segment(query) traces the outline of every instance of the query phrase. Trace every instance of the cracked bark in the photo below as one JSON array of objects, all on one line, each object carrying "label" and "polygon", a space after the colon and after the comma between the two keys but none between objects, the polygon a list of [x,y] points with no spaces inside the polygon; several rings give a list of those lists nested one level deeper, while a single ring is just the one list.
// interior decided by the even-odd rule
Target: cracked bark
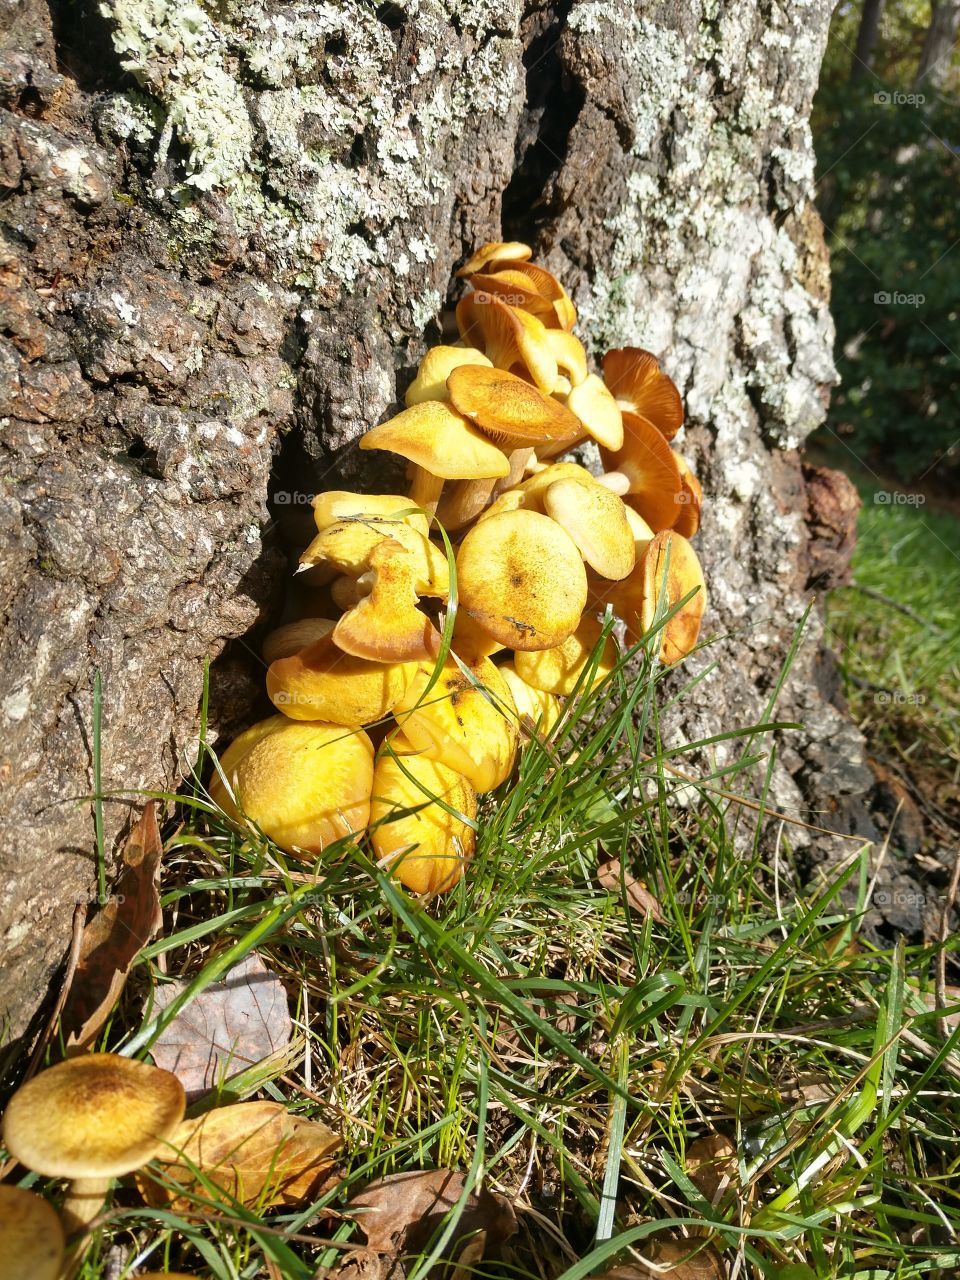
[{"label": "cracked bark", "polygon": [[[690,737],[757,722],[806,603],[844,570],[850,542],[836,483],[821,482],[830,509],[807,523],[808,498],[797,447],[820,420],[833,374],[825,249],[812,201],[809,113],[832,4],[745,0],[727,13],[706,2],[528,4],[414,0],[402,5],[211,6],[205,45],[190,63],[130,48],[143,17],[134,0],[112,0],[106,18],[60,1],[0,0],[5,49],[0,60],[2,219],[0,374],[3,425],[2,682],[0,997],[7,1043],[14,1054],[63,958],[74,902],[95,893],[90,737],[93,672],[101,670],[108,857],[111,861],[142,789],[174,789],[196,750],[203,663],[212,660],[211,729],[225,736],[262,712],[262,671],[247,645],[276,610],[286,567],[284,536],[303,537],[304,507],[270,497],[373,479],[352,441],[396,403],[428,341],[436,341],[458,261],[486,238],[527,238],[574,292],[591,355],[630,341],[661,351],[689,406],[684,448],[711,499],[699,546],[713,595],[707,629],[722,638],[694,667],[718,664],[672,733]],[[805,725],[782,745],[770,802],[851,830],[869,780],[857,731],[823,694],[817,674],[822,627],[815,612],[777,714]],[[200,92],[207,79],[246,123],[235,155],[230,120]],[[178,11],[163,0],[142,0],[156,31],[174,30]],[[830,840],[813,837],[811,860],[830,856]]]}]

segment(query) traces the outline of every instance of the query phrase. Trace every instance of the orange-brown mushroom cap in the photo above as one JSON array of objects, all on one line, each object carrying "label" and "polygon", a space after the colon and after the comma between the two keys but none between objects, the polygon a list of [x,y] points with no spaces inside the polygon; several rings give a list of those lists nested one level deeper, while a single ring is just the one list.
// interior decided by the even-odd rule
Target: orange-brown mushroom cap
[{"label": "orange-brown mushroom cap", "polygon": [[697,641],[706,604],[706,590],[702,569],[692,546],[683,536],[672,530],[666,530],[657,534],[645,549],[633,575],[623,583],[616,584],[611,593],[611,604],[626,624],[628,638],[635,643],[655,625],[661,600],[665,614],[690,594],[690,599],[670,618],[661,631],[660,660],[667,664],[675,663],[693,649]]},{"label": "orange-brown mushroom cap", "polygon": [[463,366],[453,370],[446,381],[452,405],[500,446],[512,449],[545,441],[561,441],[574,438],[580,429],[579,420],[567,408],[522,379],[503,369],[472,366]]},{"label": "orange-brown mushroom cap", "polygon": [[628,486],[625,498],[652,528],[658,532],[672,526],[680,511],[677,499],[682,490],[682,482],[677,457],[660,431],[649,420],[624,410],[622,415],[624,427],[624,445],[616,454],[601,447],[601,456],[608,471],[615,471],[626,477]]},{"label": "orange-brown mushroom cap", "polygon": [[688,539],[694,537],[700,528],[703,491],[699,481],[684,458],[680,455],[676,455],[681,477],[681,492],[676,498],[681,507],[681,511],[673,525],[674,530]]},{"label": "orange-brown mushroom cap", "polygon": [[498,261],[513,263],[527,260],[532,257],[532,249],[521,242],[487,242],[480,246],[457,273],[458,277],[463,278],[482,270],[489,262]]},{"label": "orange-brown mushroom cap", "polygon": [[644,417],[656,427],[667,440],[672,439],[682,425],[684,418],[682,399],[673,381],[661,370],[657,357],[642,348],[627,347],[608,351],[603,360],[604,380],[623,410]]},{"label": "orange-brown mushroom cap", "polygon": [[60,1277],[65,1248],[64,1230],[53,1206],[35,1192],[4,1182],[0,1187],[0,1275],[7,1280],[56,1280]]},{"label": "orange-brown mushroom cap", "polygon": [[549,396],[557,384],[558,370],[557,361],[547,337],[548,331],[538,318],[524,311],[510,307],[494,295],[473,292],[466,295],[457,305],[456,318],[463,340],[473,346],[480,348],[497,367],[508,371],[517,366],[530,377],[539,389]]}]

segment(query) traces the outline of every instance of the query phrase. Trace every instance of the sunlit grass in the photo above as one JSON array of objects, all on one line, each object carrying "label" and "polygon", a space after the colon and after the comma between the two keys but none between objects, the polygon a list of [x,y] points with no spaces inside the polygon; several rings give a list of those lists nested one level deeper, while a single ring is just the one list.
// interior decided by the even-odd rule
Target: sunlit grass
[{"label": "sunlit grass", "polygon": [[[672,771],[704,743],[664,750],[659,733],[665,673],[649,657],[650,642],[625,655],[603,687],[579,697],[549,742],[530,742],[513,780],[483,802],[477,853],[464,880],[443,898],[419,902],[380,872],[364,846],[342,841],[311,866],[289,857],[255,832],[231,828],[195,785],[182,794],[165,843],[164,936],[145,949],[101,1047],[144,1056],[171,1009],[158,1019],[149,996],[156,984],[185,975],[195,994],[254,947],[285,982],[297,1030],[288,1053],[249,1070],[193,1109],[252,1096],[276,1098],[344,1135],[343,1179],[313,1205],[254,1214],[212,1189],[195,1197],[195,1214],[145,1208],[129,1182],[117,1190],[81,1274],[90,1278],[166,1268],[225,1278],[275,1276],[303,1280],[343,1259],[343,1247],[364,1237],[353,1224],[331,1216],[369,1179],[400,1170],[451,1165],[511,1198],[520,1227],[501,1262],[476,1264],[480,1275],[580,1278],[644,1250],[647,1237],[668,1231],[696,1246],[706,1241],[739,1276],[907,1277],[953,1274],[960,1263],[958,1031],[944,1043],[930,998],[935,947],[879,951],[858,936],[858,918],[870,890],[866,853],[852,841],[847,865],[834,882],[809,894],[798,887],[788,828],[762,819],[716,791],[761,795],[776,707],[759,724],[728,731],[744,743],[740,761],[699,785],[697,803]],[[711,1203],[687,1169],[694,1141],[719,1132],[734,1144],[724,1190]],[[597,882],[598,863],[613,855],[656,896],[663,920],[640,916]],[[856,892],[853,910],[840,901],[844,885]],[[407,1270],[431,1270],[429,1252]]]}]

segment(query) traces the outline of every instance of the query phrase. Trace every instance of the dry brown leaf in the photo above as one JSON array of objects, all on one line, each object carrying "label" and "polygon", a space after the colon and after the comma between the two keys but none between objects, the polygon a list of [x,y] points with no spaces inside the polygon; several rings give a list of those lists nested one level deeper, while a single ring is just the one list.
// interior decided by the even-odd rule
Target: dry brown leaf
[{"label": "dry brown leaf", "polygon": [[614,859],[598,867],[597,877],[599,884],[609,892],[619,896],[624,889],[629,908],[643,917],[650,916],[657,922],[661,923],[665,920],[657,899],[643,884],[628,871],[622,873],[620,859]]},{"label": "dry brown leaf", "polygon": [[61,1024],[68,1053],[72,1055],[88,1050],[107,1021],[118,1000],[130,970],[141,949],[161,927],[162,917],[157,884],[163,850],[154,802],[149,802],[129,835],[123,853],[124,869],[110,899],[84,929],[77,969],[63,1012]]},{"label": "dry brown leaf", "polygon": [[[262,1101],[232,1104],[183,1122],[171,1140],[179,1154],[159,1158],[165,1177],[200,1196],[208,1194],[189,1165],[197,1166],[208,1179],[247,1207],[265,1208],[273,1204],[295,1205],[315,1200],[329,1182],[333,1161],[343,1139],[323,1124],[289,1114],[282,1102]],[[191,1207],[191,1200],[142,1173],[137,1179],[144,1199],[155,1207],[172,1205],[175,1211]]]},{"label": "dry brown leaf", "polygon": [[686,1152],[686,1170],[690,1178],[706,1200],[714,1203],[717,1196],[727,1189],[737,1179],[737,1156],[735,1144],[727,1137],[721,1134],[709,1134],[691,1143]]},{"label": "dry brown leaf", "polygon": [[713,1248],[694,1238],[679,1240],[669,1236],[653,1236],[635,1246],[649,1262],[656,1264],[656,1269],[647,1266],[642,1262],[628,1262],[603,1273],[602,1280],[652,1280],[666,1276],[673,1280],[724,1280],[725,1273],[720,1258]]},{"label": "dry brown leaf", "polygon": [[[227,972],[222,982],[210,984],[166,1026],[150,1050],[157,1065],[179,1076],[189,1100],[194,1100],[228,1079],[283,1048],[291,1039],[292,1027],[285,991],[276,974],[269,970],[254,951]],[[157,1009],[164,1009],[187,988],[187,982],[174,982],[156,991]]]},{"label": "dry brown leaf", "polygon": [[[450,1170],[407,1171],[374,1182],[351,1200],[349,1206],[367,1237],[368,1246],[389,1255],[382,1274],[398,1276],[403,1273],[399,1267],[391,1267],[389,1263],[405,1255],[418,1253],[426,1246],[448,1212],[457,1202],[463,1191],[466,1175]],[[467,1237],[476,1237],[482,1232],[487,1255],[494,1253],[517,1229],[513,1208],[506,1198],[484,1188],[468,1196],[452,1240],[448,1243],[448,1257],[464,1265],[461,1247]],[[477,1262],[472,1239],[466,1246],[468,1258]]]}]

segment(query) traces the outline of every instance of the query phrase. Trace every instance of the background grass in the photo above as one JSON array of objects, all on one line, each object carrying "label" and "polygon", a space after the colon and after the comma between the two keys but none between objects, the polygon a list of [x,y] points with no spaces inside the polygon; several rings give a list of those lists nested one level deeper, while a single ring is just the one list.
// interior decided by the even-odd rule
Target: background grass
[{"label": "background grass", "polygon": [[[359,1229],[329,1214],[372,1178],[399,1170],[450,1166],[510,1197],[520,1226],[498,1261],[473,1264],[478,1275],[580,1278],[616,1259],[640,1258],[664,1232],[699,1252],[695,1275],[869,1277],[948,1276],[960,1266],[958,1030],[943,1026],[932,994],[936,947],[878,950],[858,936],[859,914],[870,893],[866,853],[852,842],[848,865],[831,885],[807,894],[794,873],[791,832],[716,794],[744,790],[761,801],[773,722],[742,730],[744,756],[721,778],[702,779],[694,794],[670,772],[703,743],[666,753],[657,736],[662,674],[641,648],[625,657],[606,685],[578,702],[551,743],[529,745],[516,778],[484,803],[478,852],[465,880],[444,898],[420,904],[379,872],[362,847],[343,843],[311,868],[290,858],[257,834],[231,829],[198,791],[179,798],[177,822],[168,828],[164,885],[165,935],[145,950],[102,1046],[147,1057],[157,1029],[149,992],[173,975],[187,974],[200,990],[252,947],[283,977],[297,1030],[288,1052],[251,1070],[199,1107],[256,1095],[284,1100],[297,1113],[320,1118],[344,1135],[343,1179],[315,1205],[257,1215],[213,1192],[186,1215],[145,1208],[129,1183],[120,1188],[80,1274],[123,1278],[145,1267],[172,1267],[215,1277],[308,1277],[338,1264]],[[656,895],[662,920],[631,911],[625,891],[608,892],[597,881],[598,863],[610,854]],[[733,1151],[719,1189],[704,1188],[689,1153],[698,1138],[726,1135]],[[419,1277],[438,1268],[429,1246],[406,1270]],[[858,907],[840,907],[840,885],[853,886]]]}]

